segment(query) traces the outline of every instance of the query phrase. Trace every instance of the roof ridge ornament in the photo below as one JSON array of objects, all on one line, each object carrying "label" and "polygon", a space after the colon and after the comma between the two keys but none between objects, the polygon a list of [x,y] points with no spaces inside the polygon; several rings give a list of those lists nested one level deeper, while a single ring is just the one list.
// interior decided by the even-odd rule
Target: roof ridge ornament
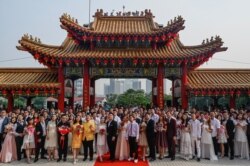
[{"label": "roof ridge ornament", "polygon": [[[135,12],[127,11],[129,12],[124,12],[120,11],[116,12],[116,16],[119,17],[123,16],[128,17],[132,17],[130,16],[137,17],[147,17],[152,18],[154,17],[150,9],[145,9],[145,10],[140,12],[136,10]],[[109,14],[110,13],[106,12],[104,14],[103,9],[97,9],[97,10],[93,16],[94,17],[101,17],[105,16],[105,17],[109,16],[113,17],[115,16],[114,14],[114,10]],[[178,19],[177,17],[176,19]]]},{"label": "roof ridge ornament", "polygon": [[27,33],[23,35],[22,39],[31,41],[32,42],[39,44],[42,44],[40,38],[36,37],[32,37],[34,36],[27,34],[29,33]]}]

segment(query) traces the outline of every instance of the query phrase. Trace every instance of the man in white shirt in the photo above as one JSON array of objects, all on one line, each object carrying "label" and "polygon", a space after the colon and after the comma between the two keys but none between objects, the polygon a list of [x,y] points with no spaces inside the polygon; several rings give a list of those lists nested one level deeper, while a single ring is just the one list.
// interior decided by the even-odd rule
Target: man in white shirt
[{"label": "man in white shirt", "polygon": [[159,121],[159,115],[156,114],[154,109],[152,109],[151,112],[151,119],[154,120],[155,124]]},{"label": "man in white shirt", "polygon": [[197,159],[198,163],[200,161],[201,151],[200,147],[201,135],[201,125],[200,121],[196,119],[196,114],[194,113],[193,112],[191,116],[192,118],[189,122],[190,127],[191,131],[191,142],[193,158],[195,157],[195,148],[196,146],[197,155]]},{"label": "man in white shirt", "polygon": [[215,112],[211,112],[210,114],[211,118],[211,125],[213,126],[214,130],[212,130],[212,138],[214,147],[215,155],[218,155],[218,146],[219,148],[218,141],[218,134],[220,127],[220,122],[219,120],[215,118]]},{"label": "man in white shirt", "polygon": [[113,111],[114,117],[114,121],[116,121],[118,126],[120,125],[121,121],[120,117],[117,115],[117,110],[115,110]]}]

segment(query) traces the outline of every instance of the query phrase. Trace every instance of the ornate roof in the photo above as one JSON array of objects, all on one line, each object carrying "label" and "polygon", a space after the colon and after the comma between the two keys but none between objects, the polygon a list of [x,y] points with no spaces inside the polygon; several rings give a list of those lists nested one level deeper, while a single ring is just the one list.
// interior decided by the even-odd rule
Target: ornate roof
[{"label": "ornate roof", "polygon": [[182,44],[179,38],[178,31],[184,28],[184,20],[180,17],[170,21],[166,27],[159,26],[158,24],[153,22],[153,16],[150,10],[146,10],[140,14],[139,12],[130,13],[132,12],[122,13],[118,12],[116,17],[112,14],[109,15],[100,10],[94,14],[95,19],[90,27],[80,26],[76,20],[65,13],[60,19],[62,28],[66,29],[68,31],[68,35],[63,43],[59,46],[43,45],[39,39],[25,34],[19,41],[18,49],[28,51],[41,63],[48,66],[54,66],[64,64],[74,63],[77,65],[85,62],[85,60],[94,60],[98,59],[98,61],[111,61],[113,65],[113,60],[126,59],[130,59],[149,60],[153,59],[165,64],[180,64],[185,61],[188,65],[193,68],[197,67],[208,60],[214,53],[227,50],[227,47],[222,47],[223,43],[221,38],[217,36],[213,38],[205,40],[201,44],[194,46],[186,46]]},{"label": "ornate roof", "polygon": [[60,84],[59,82],[58,84],[58,75],[56,70],[53,70],[45,68],[0,68],[0,89],[27,89],[37,88],[46,89],[55,88],[59,88]]},{"label": "ornate roof", "polygon": [[197,70],[191,71],[188,75],[188,89],[191,90],[227,90],[246,89],[250,89],[250,69],[199,69]]}]

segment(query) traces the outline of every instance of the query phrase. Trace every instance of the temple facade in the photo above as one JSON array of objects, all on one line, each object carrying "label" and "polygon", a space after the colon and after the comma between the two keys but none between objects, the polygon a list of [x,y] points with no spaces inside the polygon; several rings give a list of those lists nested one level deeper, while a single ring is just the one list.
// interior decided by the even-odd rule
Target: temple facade
[{"label": "temple facade", "polygon": [[[181,107],[187,110],[189,98],[193,96],[230,96],[230,106],[235,107],[235,97],[243,95],[250,96],[250,69],[241,70],[235,69],[196,69],[201,65],[209,60],[215,53],[228,50],[223,45],[222,39],[218,36],[207,39],[195,46],[187,46],[182,43],[178,32],[184,29],[184,20],[180,15],[167,23],[166,27],[154,22],[154,17],[150,10],[123,13],[118,11],[117,15],[105,13],[100,9],[95,12],[94,16],[94,21],[89,25],[81,26],[76,19],[67,14],[63,14],[60,19],[61,24],[61,28],[67,31],[67,36],[61,45],[57,46],[48,45],[41,42],[39,38],[26,34],[20,39],[17,49],[28,52],[40,63],[47,67],[45,68],[36,68],[0,69],[0,94],[8,99],[8,109],[10,112],[13,108],[13,98],[16,96],[25,96],[30,104],[31,97],[38,96],[53,96],[58,98],[58,108],[63,112],[65,105],[65,80],[69,79],[73,81],[83,77],[83,108],[92,107],[95,103],[95,80],[102,78],[146,78],[152,80],[152,103],[162,109],[164,108],[164,91],[163,80],[166,78],[172,80],[173,84],[172,90],[173,94],[173,101],[177,98],[181,98]],[[74,93],[70,98],[72,107],[74,104]],[[74,83],[72,87],[74,90]]]}]

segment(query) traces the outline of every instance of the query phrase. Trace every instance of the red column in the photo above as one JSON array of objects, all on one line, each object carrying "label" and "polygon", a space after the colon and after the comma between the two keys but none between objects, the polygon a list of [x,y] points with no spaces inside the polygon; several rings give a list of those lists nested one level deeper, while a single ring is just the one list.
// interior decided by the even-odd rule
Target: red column
[{"label": "red column", "polygon": [[90,107],[94,107],[95,103],[95,80],[93,79],[91,79],[90,84],[90,86],[93,90],[93,94],[90,95]]},{"label": "red column", "polygon": [[13,111],[14,103],[14,98],[12,93],[8,93],[8,101],[7,112],[12,112]]},{"label": "red column", "polygon": [[63,66],[60,66],[58,69],[58,80],[61,85],[60,88],[60,94],[58,96],[58,109],[62,112],[64,112],[64,105],[65,91],[64,87],[65,81],[64,75]]},{"label": "red column", "polygon": [[159,64],[158,68],[157,83],[157,104],[160,109],[163,109],[164,107],[164,68],[163,64]]},{"label": "red column", "polygon": [[89,67],[88,62],[85,62],[84,66],[83,77],[83,106],[84,110],[85,108],[90,106],[90,82],[89,71]]},{"label": "red column", "polygon": [[181,91],[181,95],[182,109],[185,109],[185,111],[188,107],[188,98],[186,90],[187,80],[187,64],[185,61],[182,65],[182,76],[181,80],[182,78]]},{"label": "red column", "polygon": [[157,81],[154,77],[152,80],[152,102],[153,106],[156,106],[157,104],[157,97],[158,96],[154,95],[154,88],[157,87]]},{"label": "red column", "polygon": [[230,101],[229,106],[230,104],[230,109],[233,108],[235,108],[236,104],[236,100],[235,96],[230,96]]}]

